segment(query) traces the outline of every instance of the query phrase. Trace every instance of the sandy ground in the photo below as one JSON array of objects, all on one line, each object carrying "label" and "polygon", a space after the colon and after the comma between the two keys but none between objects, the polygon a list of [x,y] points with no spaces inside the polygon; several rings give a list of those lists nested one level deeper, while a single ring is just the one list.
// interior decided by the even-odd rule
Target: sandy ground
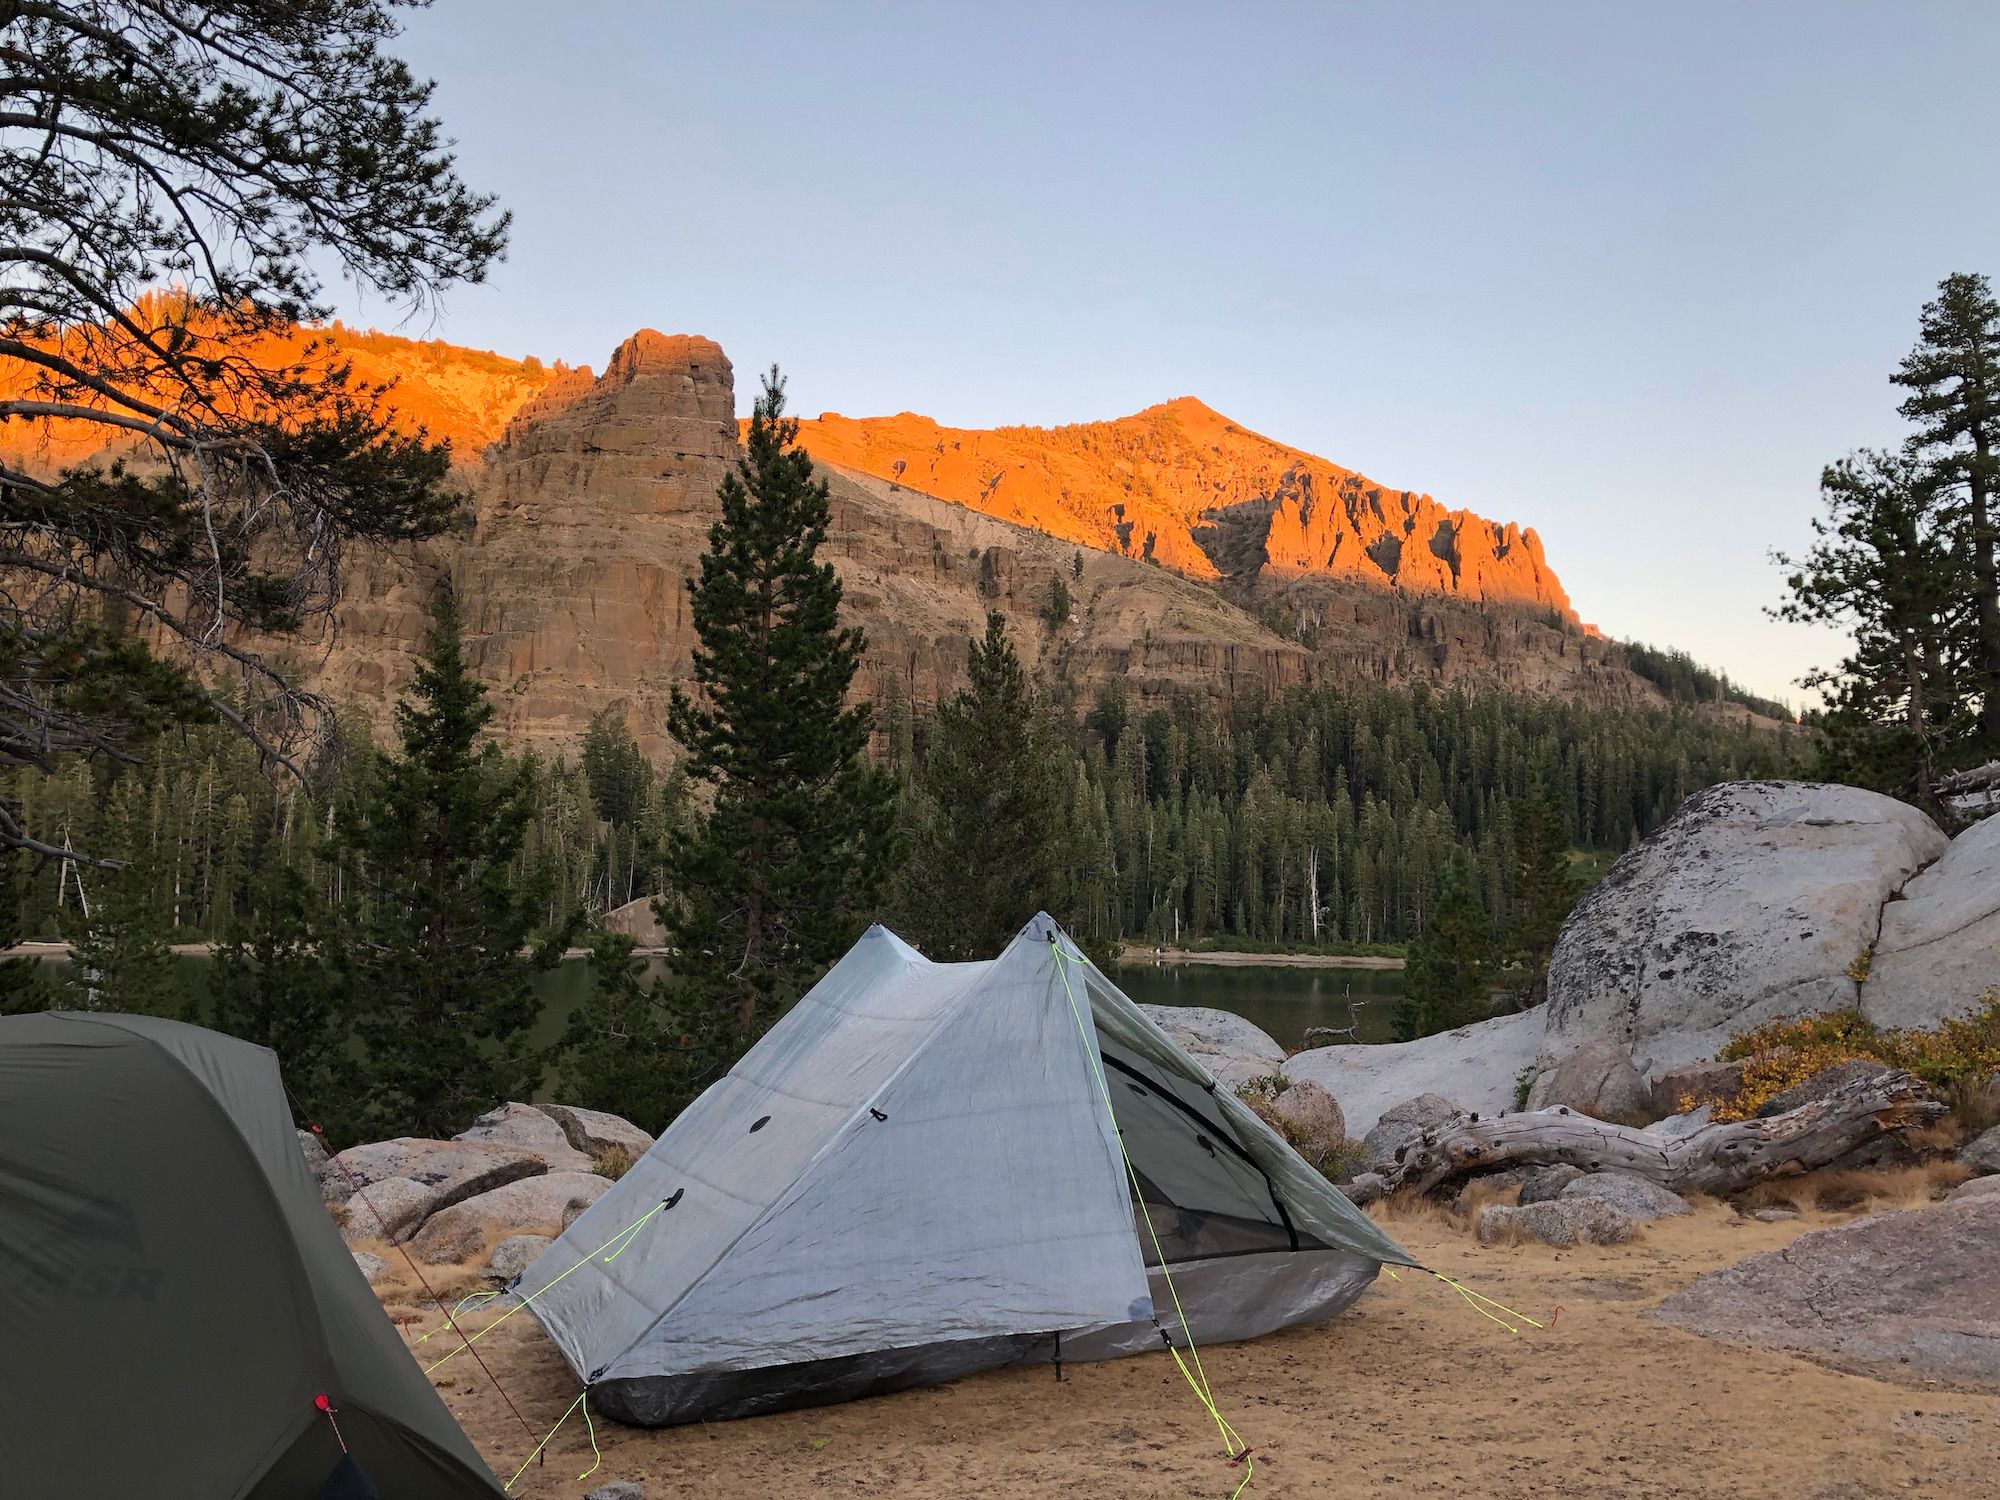
[{"label": "sandy ground", "polygon": [[1402,970],[1407,962],[1400,957],[1306,953],[1261,953],[1226,951],[1196,951],[1173,948],[1153,948],[1128,944],[1120,950],[1119,960],[1122,964],[1147,962],[1232,967],[1274,967],[1391,970]]},{"label": "sandy ground", "polygon": [[[1484,1249],[1433,1212],[1390,1225],[1416,1257],[1549,1325],[1515,1334],[1478,1315],[1442,1283],[1412,1274],[1379,1283],[1335,1322],[1205,1351],[1206,1366],[1224,1412],[1253,1446],[1258,1468],[1245,1500],[1260,1496],[1747,1497],[1853,1500],[1886,1495],[1992,1496],[2000,1492],[2000,1396],[1892,1385],[1792,1358],[1704,1340],[1646,1319],[1645,1311],[1696,1276],[1834,1221],[1837,1214],[1766,1226],[1710,1204],[1689,1219],[1658,1222],[1627,1246],[1559,1251],[1537,1245]],[[1209,1420],[1164,1354],[1068,1368],[1060,1385],[1047,1367],[994,1372],[938,1388],[776,1416],[653,1432],[596,1423],[602,1466],[580,1480],[593,1455],[581,1421],[573,1416],[511,1493],[572,1500],[615,1478],[642,1481],[647,1495],[762,1500],[799,1495],[1228,1497],[1242,1474],[1226,1465]],[[478,1346],[534,1431],[529,1438],[467,1355],[437,1373],[443,1396],[505,1481],[575,1398],[579,1387],[526,1312],[499,1327]],[[405,1294],[387,1292],[392,1312],[408,1314]],[[410,1332],[438,1326],[434,1312]]]}]

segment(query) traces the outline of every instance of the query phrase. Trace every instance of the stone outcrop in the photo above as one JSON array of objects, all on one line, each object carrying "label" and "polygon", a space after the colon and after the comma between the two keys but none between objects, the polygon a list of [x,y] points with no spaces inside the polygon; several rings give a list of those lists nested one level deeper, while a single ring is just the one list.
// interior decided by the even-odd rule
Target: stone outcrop
[{"label": "stone outcrop", "polygon": [[1861,1006],[1872,1021],[1883,1027],[1933,1026],[1943,1017],[1964,1012],[2000,983],[2000,815],[1987,818],[1958,835],[1936,863],[1915,876],[1884,910],[1866,981],[1860,986]]},{"label": "stone outcrop", "polygon": [[1318,1083],[1340,1101],[1350,1133],[1366,1137],[1387,1108],[1422,1093],[1435,1093],[1466,1110],[1489,1115],[1513,1108],[1518,1075],[1533,1064],[1542,1039],[1543,1013],[1538,1008],[1404,1043],[1329,1046],[1303,1052],[1284,1062],[1284,1076]]},{"label": "stone outcrop", "polygon": [[1229,1012],[1210,1008],[1145,1005],[1140,1008],[1191,1057],[1225,1085],[1236,1087],[1252,1078],[1278,1074],[1285,1061],[1284,1049],[1259,1027]]},{"label": "stone outcrop", "polygon": [[2000,1391],[2000,1196],[1982,1196],[1925,1208],[1875,1214],[1852,1224],[1807,1232],[1782,1249],[1763,1253],[1701,1278],[1664,1301],[1654,1316],[1702,1335],[1799,1353],[1827,1364],[1897,1382],[1937,1381]]},{"label": "stone outcrop", "polygon": [[1620,859],[1577,906],[1563,928],[1552,960],[1542,1066],[1552,1066],[1597,1036],[1611,1037],[1651,1072],[1712,1055],[1733,1033],[1769,1020],[1854,1006],[1886,904],[1918,871],[1945,852],[1946,839],[1922,813],[1890,798],[1844,786],[1771,781],[1722,784],[1692,795],[1666,825]]}]

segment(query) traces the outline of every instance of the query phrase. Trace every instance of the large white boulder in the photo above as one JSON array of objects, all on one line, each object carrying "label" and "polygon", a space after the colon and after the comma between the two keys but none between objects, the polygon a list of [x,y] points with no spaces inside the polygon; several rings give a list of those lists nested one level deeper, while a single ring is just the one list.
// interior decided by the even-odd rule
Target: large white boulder
[{"label": "large white boulder", "polygon": [[531,1153],[541,1159],[549,1172],[591,1171],[593,1158],[573,1147],[560,1123],[542,1110],[523,1103],[509,1102],[497,1106],[478,1117],[470,1127],[453,1138],[457,1141],[495,1144]]},{"label": "large white boulder", "polygon": [[626,1119],[610,1113],[562,1104],[545,1104],[536,1107],[555,1124],[573,1149],[595,1160],[614,1150],[622,1151],[633,1162],[642,1157],[654,1146],[655,1138]]},{"label": "large white boulder", "polygon": [[410,1211],[415,1224],[446,1207],[512,1182],[545,1173],[548,1168],[540,1156],[513,1146],[483,1141],[440,1141],[418,1138],[397,1139],[351,1147],[331,1159],[322,1179],[322,1192],[330,1203],[347,1203],[356,1193],[392,1179],[404,1179],[425,1188],[429,1194]]},{"label": "large white boulder", "polygon": [[1409,1042],[1320,1047],[1300,1053],[1283,1063],[1286,1078],[1317,1083],[1340,1103],[1349,1136],[1365,1137],[1387,1109],[1424,1093],[1437,1094],[1468,1111],[1487,1115],[1513,1109],[1519,1075],[1534,1063],[1542,1039],[1543,1010],[1537,1009],[1508,1015]]},{"label": "large white boulder", "polygon": [[1720,784],[1695,794],[1656,833],[1622,857],[1580,902],[1562,929],[1551,965],[1542,1065],[1551,1066],[1595,1037],[1608,1036],[1626,1047],[1643,1071],[1657,1071],[1713,1054],[1734,1032],[1783,1017],[1857,1005],[1859,961],[1875,941],[1883,907],[1916,872],[1944,853],[1948,840],[1923,813],[1894,799],[1854,788],[1803,782],[1761,781]]},{"label": "large white boulder", "polygon": [[1885,907],[1867,980],[1860,987],[1862,1008],[1872,1021],[1884,1027],[1935,1026],[1940,1019],[1969,1010],[1985,992],[2000,984],[2000,816],[1987,818],[1959,835],[1937,862],[1908,882],[1901,897]]},{"label": "large white boulder", "polygon": [[1253,1077],[1276,1075],[1286,1060],[1283,1047],[1251,1022],[1224,1010],[1210,1008],[1147,1005],[1140,1008],[1198,1063],[1225,1085],[1236,1087]]}]

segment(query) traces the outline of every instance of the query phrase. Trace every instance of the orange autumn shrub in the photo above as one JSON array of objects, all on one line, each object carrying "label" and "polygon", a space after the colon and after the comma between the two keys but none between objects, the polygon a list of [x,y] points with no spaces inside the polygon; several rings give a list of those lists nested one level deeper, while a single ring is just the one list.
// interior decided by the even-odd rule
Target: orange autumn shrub
[{"label": "orange autumn shrub", "polygon": [[1968,1087],[2000,1073],[2000,989],[1987,991],[1971,1014],[1942,1021],[1937,1027],[1883,1031],[1856,1009],[1769,1023],[1734,1036],[1716,1056],[1719,1061],[1742,1061],[1742,1089],[1735,1098],[1715,1103],[1714,1120],[1750,1119],[1774,1096],[1841,1062],[1867,1059],[1905,1070],[1947,1098],[1968,1092]]}]

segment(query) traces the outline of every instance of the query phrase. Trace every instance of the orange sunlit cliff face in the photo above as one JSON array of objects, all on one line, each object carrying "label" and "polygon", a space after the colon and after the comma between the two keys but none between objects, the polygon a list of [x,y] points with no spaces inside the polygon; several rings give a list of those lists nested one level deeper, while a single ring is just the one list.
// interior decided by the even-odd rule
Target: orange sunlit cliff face
[{"label": "orange sunlit cliff face", "polygon": [[1442,506],[1428,495],[1387,488],[1347,469],[1247,430],[1193,398],[1183,397],[1120,419],[1052,428],[950,429],[915,414],[857,420],[830,413],[800,424],[799,442],[818,460],[886,480],[1090,547],[1154,561],[1196,578],[1316,575],[1370,585],[1551,610],[1572,618],[1567,596],[1543,556],[1536,533]]},{"label": "orange sunlit cliff face", "polygon": [[[477,462],[484,447],[497,438],[515,412],[564,373],[562,366],[548,367],[532,357],[520,360],[446,344],[336,325],[269,334],[230,345],[231,354],[270,370],[334,361],[348,364],[355,387],[390,386],[382,400],[405,431],[422,427],[433,440],[449,440],[458,462]],[[99,454],[106,446],[107,428],[89,421],[41,420],[0,424],[0,452],[43,470],[59,469]],[[22,395],[36,373],[25,361],[0,360],[0,396]],[[148,393],[170,403],[173,394],[165,389]]]}]

